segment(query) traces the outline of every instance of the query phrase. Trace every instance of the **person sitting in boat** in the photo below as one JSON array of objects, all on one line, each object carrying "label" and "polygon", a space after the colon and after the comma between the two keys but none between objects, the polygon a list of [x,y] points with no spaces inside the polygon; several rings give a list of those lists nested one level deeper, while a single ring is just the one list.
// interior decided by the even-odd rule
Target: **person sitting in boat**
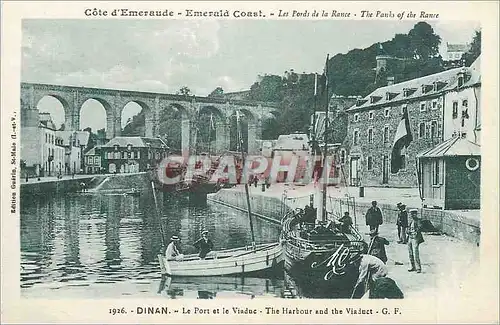
[{"label": "person sitting in boat", "polygon": [[165,252],[165,259],[166,257],[167,261],[182,260],[183,258],[183,254],[180,254],[179,247],[179,241],[180,241],[179,237],[175,235],[171,237],[171,241],[168,245]]},{"label": "person sitting in boat", "polygon": [[351,259],[350,264],[358,268],[359,272],[358,278],[356,282],[352,293],[351,298],[362,298],[366,291],[370,289],[375,281],[380,278],[386,277],[388,273],[387,267],[383,261],[376,257],[371,255],[363,254],[358,254]]},{"label": "person sitting in boat", "polygon": [[344,216],[339,219],[338,221],[340,222],[339,229],[342,233],[347,233],[347,234],[351,233],[351,227],[353,224],[352,218],[349,216],[349,212],[344,212]]},{"label": "person sitting in boat", "polygon": [[198,249],[199,251],[199,257],[204,260],[208,253],[212,251],[214,246],[212,241],[208,238],[208,233],[210,233],[206,230],[202,232],[202,238],[201,238],[194,243],[194,247]]},{"label": "person sitting in boat", "polygon": [[389,241],[385,238],[380,236],[378,236],[378,231],[375,229],[371,229],[370,234],[371,239],[370,241],[368,250],[368,254],[376,257],[383,261],[385,263],[387,263],[388,258],[386,252],[385,245],[389,245]]},{"label": "person sitting in boat", "polygon": [[315,223],[316,215],[316,209],[309,205],[306,205],[304,211],[303,223],[313,224]]}]

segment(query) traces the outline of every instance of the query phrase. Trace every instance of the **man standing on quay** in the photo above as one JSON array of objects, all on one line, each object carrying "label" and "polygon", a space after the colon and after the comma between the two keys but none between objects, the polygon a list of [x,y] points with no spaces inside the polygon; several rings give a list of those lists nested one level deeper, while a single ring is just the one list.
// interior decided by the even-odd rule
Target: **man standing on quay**
[{"label": "man standing on quay", "polygon": [[366,225],[370,226],[370,231],[374,230],[378,231],[379,226],[383,223],[382,213],[380,209],[380,208],[377,207],[377,203],[376,201],[372,201],[372,207],[369,208],[367,212],[365,217],[366,219]]},{"label": "man standing on quay", "polygon": [[420,219],[418,215],[418,210],[413,208],[410,212],[411,220],[408,229],[408,238],[409,236],[408,245],[409,256],[411,267],[408,271],[411,272],[416,271],[417,273],[421,273],[421,265],[419,255],[419,245],[424,242],[421,230],[422,230],[422,224]]}]

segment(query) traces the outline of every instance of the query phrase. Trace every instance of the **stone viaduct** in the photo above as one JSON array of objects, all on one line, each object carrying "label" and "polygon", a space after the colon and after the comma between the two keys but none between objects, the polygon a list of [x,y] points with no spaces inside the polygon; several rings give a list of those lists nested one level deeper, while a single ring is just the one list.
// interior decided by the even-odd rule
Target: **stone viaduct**
[{"label": "stone viaduct", "polygon": [[260,103],[248,101],[240,101],[217,98],[178,95],[159,93],[97,88],[31,83],[21,83],[21,126],[36,126],[38,114],[37,104],[45,95],[57,98],[64,108],[66,130],[80,130],[80,112],[83,104],[89,99],[93,99],[101,103],[106,112],[107,125],[106,130],[106,138],[110,139],[121,134],[121,122],[123,109],[129,102],[134,102],[141,106],[145,115],[145,137],[152,137],[158,136],[159,115],[162,110],[172,109],[181,113],[182,153],[189,153],[196,142],[196,134],[194,126],[196,122],[196,117],[203,112],[212,113],[215,120],[216,137],[215,146],[216,152],[223,152],[229,149],[230,142],[229,137],[232,116],[238,111],[245,116],[248,123],[248,153],[255,154],[259,152],[259,143],[262,133],[262,121],[268,118],[273,118],[277,111],[277,106],[270,103]]}]

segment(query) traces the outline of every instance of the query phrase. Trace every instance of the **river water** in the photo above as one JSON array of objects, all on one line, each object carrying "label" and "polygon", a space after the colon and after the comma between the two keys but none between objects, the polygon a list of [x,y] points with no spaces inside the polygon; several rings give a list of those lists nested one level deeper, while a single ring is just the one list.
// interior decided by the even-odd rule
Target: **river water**
[{"label": "river water", "polygon": [[[171,298],[186,297],[199,298],[280,296],[284,285],[282,277],[271,275],[249,278],[229,277],[189,278],[161,278],[157,257],[162,248],[161,234],[158,226],[159,214],[163,224],[166,238],[177,234],[181,239],[181,249],[183,253],[195,253],[193,243],[204,229],[209,230],[216,249],[233,248],[251,244],[251,234],[247,214],[218,205],[207,205],[183,195],[162,192],[157,195],[157,210],[152,192],[137,196],[126,196],[122,194],[83,193],[37,198],[21,198],[21,294],[26,297],[61,298],[71,297],[78,298],[159,297]],[[254,219],[255,238],[257,243],[276,242],[279,236],[279,226],[259,219]]]}]

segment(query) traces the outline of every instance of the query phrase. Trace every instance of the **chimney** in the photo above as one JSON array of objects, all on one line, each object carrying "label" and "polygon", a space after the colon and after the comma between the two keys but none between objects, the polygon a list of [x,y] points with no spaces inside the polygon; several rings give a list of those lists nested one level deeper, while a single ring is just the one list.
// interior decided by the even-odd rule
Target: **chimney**
[{"label": "chimney", "polygon": [[389,76],[388,78],[387,76],[387,85],[389,86],[394,84],[395,78],[393,76]]}]

